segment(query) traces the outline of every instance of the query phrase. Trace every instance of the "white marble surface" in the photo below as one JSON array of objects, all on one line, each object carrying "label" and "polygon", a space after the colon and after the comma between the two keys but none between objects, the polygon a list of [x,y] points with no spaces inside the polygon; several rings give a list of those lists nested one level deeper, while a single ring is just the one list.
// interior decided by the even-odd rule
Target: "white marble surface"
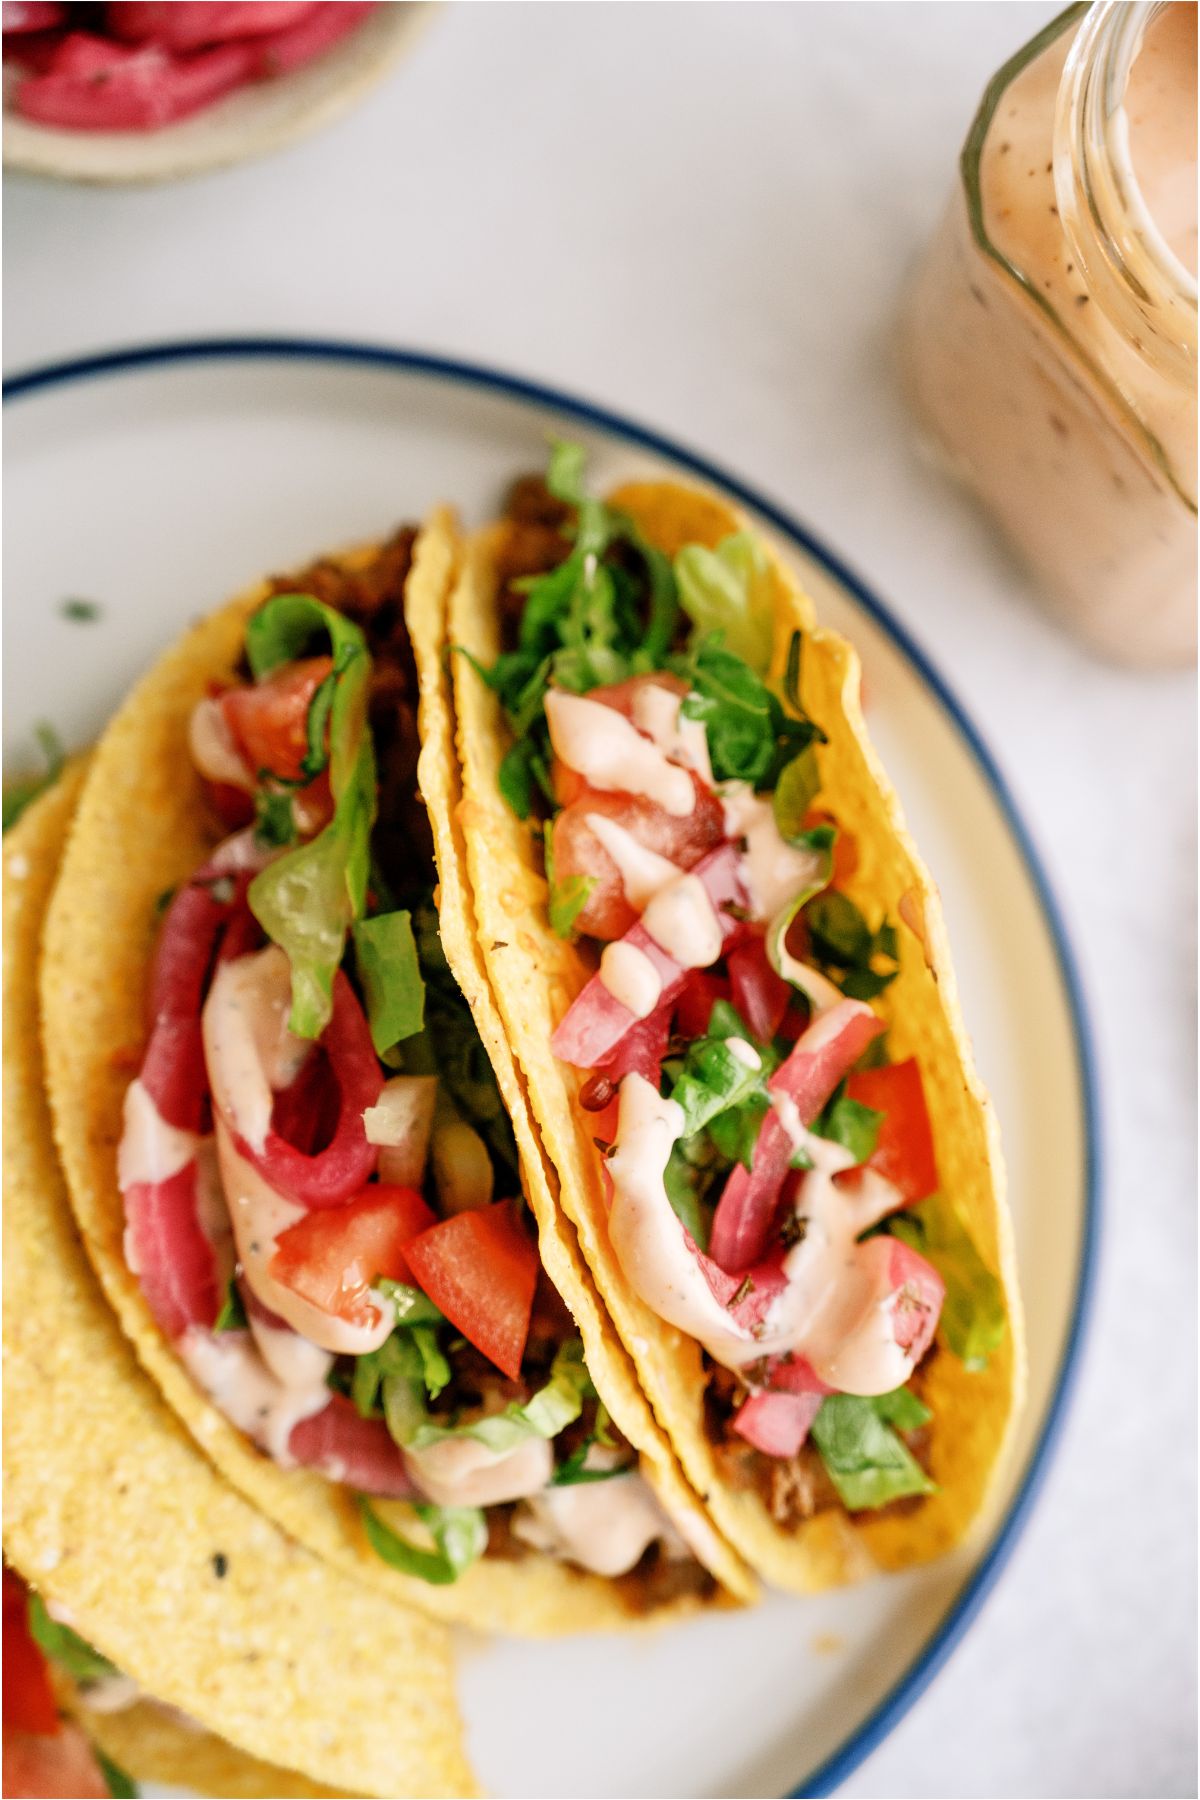
[{"label": "white marble surface", "polygon": [[946,672],[997,753],[1051,868],[1082,963],[1100,1041],[1108,1170],[1106,1234],[1098,1303],[1077,1400],[1040,1506],[1003,1580],[961,1649],[899,1728],[845,1786],[849,1795],[1184,1795],[1195,1792],[1194,708],[1190,677],[1133,677],[1099,667],[1044,624],[978,518],[920,460],[892,379],[887,341],[898,289],[950,181],[956,150],[986,76],[1055,9],[1038,4],[569,5],[445,7],[397,74],[347,121],[276,159],[174,188],[116,193],[5,183],[5,367],[148,338],[212,332],[285,331],[368,336],[486,359],[594,394],[712,453],[806,516],[881,592]]}]

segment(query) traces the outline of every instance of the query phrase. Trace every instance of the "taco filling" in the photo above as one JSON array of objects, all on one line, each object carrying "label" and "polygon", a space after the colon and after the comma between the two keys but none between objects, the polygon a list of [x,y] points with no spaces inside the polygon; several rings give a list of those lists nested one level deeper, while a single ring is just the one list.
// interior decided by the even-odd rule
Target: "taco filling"
[{"label": "taco filling", "polygon": [[388,1563],[430,1583],[452,1582],[482,1554],[510,1557],[537,1551],[611,1578],[635,1570],[657,1597],[711,1582],[683,1547],[595,1392],[571,1316],[542,1271],[510,1125],[467,1006],[450,974],[439,941],[431,835],[417,791],[416,679],[402,609],[415,532],[401,532],[366,567],[324,563],[277,589],[247,621],[243,678],[201,699],[190,721],[189,744],[209,801],[229,834],[163,905],[150,980],[148,1042],[126,1095],[119,1158],[127,1264],[196,1384],[276,1464],[309,1468],[357,1493],[369,1542]]},{"label": "taco filling", "polygon": [[1005,1332],[1004,1294],[966,1234],[924,1208],[939,1184],[919,1057],[889,1055],[885,1022],[873,1005],[898,973],[896,921],[866,913],[847,894],[859,851],[822,798],[821,725],[801,705],[802,633],[792,636],[782,681],[768,680],[775,626],[771,566],[755,537],[739,531],[711,547],[687,541],[669,558],[628,517],[585,492],[580,450],[557,444],[546,481],[519,481],[495,552],[502,654],[478,672],[500,700],[513,735],[498,772],[504,800],[541,838],[551,927],[578,943],[592,971],[560,1015],[550,1048],[573,1071],[575,1124],[602,1159],[608,1239],[626,1283],[657,1318],[703,1347],[704,1420],[717,1467],[733,1487],[751,1488],[784,1528],[824,1508],[880,1509],[933,1491],[926,1449],[937,1424],[923,1396],[933,1357],[952,1353],[976,1367]]}]

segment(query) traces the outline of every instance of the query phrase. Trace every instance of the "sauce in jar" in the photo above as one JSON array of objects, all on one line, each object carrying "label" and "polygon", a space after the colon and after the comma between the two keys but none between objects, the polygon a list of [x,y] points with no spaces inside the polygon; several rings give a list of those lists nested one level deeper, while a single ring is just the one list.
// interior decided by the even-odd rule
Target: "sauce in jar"
[{"label": "sauce in jar", "polygon": [[1141,6],[1106,2],[1062,14],[993,78],[963,150],[961,181],[919,276],[903,325],[906,372],[915,405],[956,472],[984,503],[1033,572],[1060,620],[1101,653],[1119,661],[1153,667],[1192,660],[1196,643],[1196,6],[1183,0]]}]

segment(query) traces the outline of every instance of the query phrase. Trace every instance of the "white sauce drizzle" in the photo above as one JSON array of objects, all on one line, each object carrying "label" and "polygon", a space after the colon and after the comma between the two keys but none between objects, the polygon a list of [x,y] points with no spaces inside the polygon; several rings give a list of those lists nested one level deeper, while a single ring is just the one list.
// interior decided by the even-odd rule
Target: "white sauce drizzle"
[{"label": "white sauce drizzle", "polygon": [[642,924],[652,939],[682,968],[701,968],[710,966],[720,956],[723,940],[722,929],[711,900],[700,878],[691,873],[682,875],[653,895],[642,916]]},{"label": "white sauce drizzle", "polygon": [[[546,1488],[519,1509],[511,1525],[515,1536],[533,1548],[571,1562],[597,1575],[613,1579],[635,1567],[651,1544],[664,1539],[669,1556],[683,1558],[689,1554],[662,1511],[648,1483],[635,1469],[604,1481]],[[613,1454],[593,1445],[587,1455],[585,1468],[604,1467]]]},{"label": "white sauce drizzle", "polygon": [[508,1503],[536,1493],[546,1486],[553,1469],[553,1452],[549,1440],[532,1436],[508,1452],[496,1452],[473,1438],[452,1438],[419,1450],[405,1450],[406,1468],[430,1501],[442,1506],[487,1506]]},{"label": "white sauce drizzle", "polygon": [[291,1004],[290,970],[285,952],[273,944],[259,952],[219,965],[203,1010],[202,1027],[206,1062],[215,1105],[241,1137],[259,1153],[264,1149],[276,1092],[291,1085],[311,1051],[311,1043],[294,1035],[286,1028]]},{"label": "white sauce drizzle", "polygon": [[693,770],[710,788],[714,784],[707,742],[706,728],[702,720],[682,716],[683,697],[667,687],[654,683],[642,686],[635,693],[632,707],[633,721],[638,728],[653,740],[670,760]]},{"label": "white sauce drizzle", "polygon": [[606,1164],[614,1187],[608,1233],[625,1275],[642,1299],[661,1317],[701,1342],[717,1362],[737,1370],[763,1357],[795,1352],[804,1356],[823,1380],[844,1392],[880,1394],[904,1383],[913,1363],[894,1335],[894,1299],[888,1290],[885,1260],[891,1254],[888,1239],[855,1243],[859,1231],[899,1203],[899,1195],[885,1183],[868,1186],[865,1198],[845,1195],[832,1177],[853,1165],[849,1151],[805,1129],[792,1096],[774,1091],[770,1101],[794,1149],[804,1149],[814,1165],[805,1175],[799,1201],[806,1223],[805,1237],[788,1253],[783,1266],[788,1281],[755,1333],[741,1328],[714,1295],[666,1197],[664,1174],[672,1146],[682,1133],[683,1111],[635,1072],[621,1082],[616,1150]]},{"label": "white sauce drizzle", "polygon": [[89,1711],[106,1715],[118,1713],[127,1709],[144,1698],[143,1692],[131,1678],[115,1670],[113,1673],[97,1677],[80,1684],[79,1693]]},{"label": "white sauce drizzle", "polygon": [[753,1046],[739,1036],[731,1036],[725,1040],[726,1048],[733,1057],[751,1070],[759,1070],[762,1065],[761,1057]]},{"label": "white sauce drizzle", "polygon": [[251,1311],[248,1316],[249,1328],[264,1364],[282,1384],[290,1389],[324,1384],[333,1364],[333,1355],[292,1330],[269,1324]]},{"label": "white sauce drizzle", "polygon": [[586,824],[615,864],[620,875],[625,899],[639,913],[659,891],[678,878],[681,872],[677,865],[640,843],[627,829],[605,815],[593,812],[584,815]]},{"label": "white sauce drizzle", "polygon": [[787,844],[779,833],[770,796],[756,795],[747,783],[735,782],[722,787],[725,831],[728,839],[746,839],[747,847],[741,858],[741,875],[756,919],[768,920],[815,879],[821,867],[821,852],[808,849],[798,850]]},{"label": "white sauce drizzle", "polygon": [[153,1099],[139,1077],[130,1084],[125,1095],[123,1131],[118,1150],[118,1184],[123,1193],[136,1184],[155,1184],[167,1181],[195,1158],[200,1140],[198,1134],[174,1127],[162,1118]]},{"label": "white sauce drizzle", "polygon": [[637,947],[623,940],[617,940],[606,945],[600,958],[599,977],[604,987],[638,1019],[648,1016],[654,1009],[660,997],[662,985],[661,978],[653,962]]},{"label": "white sauce drizzle", "polygon": [[758,1346],[736,1323],[714,1295],[695,1256],[685,1242],[682,1225],[672,1209],[665,1190],[664,1175],[673,1145],[682,1134],[684,1115],[677,1102],[663,1097],[637,1072],[627,1075],[620,1085],[617,1148],[606,1164],[613,1186],[608,1235],[625,1274],[638,1294],[658,1315],[704,1343],[716,1359],[733,1368],[759,1355]]},{"label": "white sauce drizzle", "polygon": [[242,1270],[249,1285],[264,1306],[287,1321],[295,1331],[322,1350],[359,1356],[379,1348],[394,1326],[394,1308],[372,1290],[374,1322],[358,1326],[319,1309],[273,1277],[268,1269],[280,1233],[307,1215],[306,1210],[280,1195],[237,1150],[228,1128],[218,1116],[216,1130],[220,1168]]},{"label": "white sauce drizzle", "polygon": [[256,786],[255,775],[248,767],[239,749],[223,710],[215,698],[206,697],[198,701],[191,714],[188,727],[189,752],[197,771],[211,781],[234,787],[246,792],[253,792]]},{"label": "white sauce drizzle", "polygon": [[288,1387],[265,1366],[248,1332],[233,1331],[216,1334],[191,1325],[179,1341],[179,1352],[194,1381],[233,1424],[248,1435],[284,1467],[294,1466],[287,1444],[294,1426],[324,1409],[331,1396],[323,1378]]},{"label": "white sauce drizzle", "polygon": [[691,815],[695,805],[695,790],[690,772],[669,761],[660,749],[616,709],[560,689],[552,689],[546,694],[545,707],[553,748],[561,760],[596,789],[646,796],[677,818]]}]

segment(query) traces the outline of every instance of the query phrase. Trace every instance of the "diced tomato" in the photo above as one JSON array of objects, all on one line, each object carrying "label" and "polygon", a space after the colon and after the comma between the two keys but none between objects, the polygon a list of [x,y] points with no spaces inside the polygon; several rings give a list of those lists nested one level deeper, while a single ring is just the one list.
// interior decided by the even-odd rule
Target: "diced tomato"
[{"label": "diced tomato", "polygon": [[[14,1571],[5,1567],[3,1574],[3,1722],[5,1727],[36,1735],[53,1735],[59,1730],[58,1710],[45,1659],[29,1628],[27,1594],[24,1585]],[[7,1794],[7,1757],[5,1763],[5,1790]]]},{"label": "diced tomato", "polygon": [[234,38],[281,32],[319,9],[313,0],[296,4],[281,0],[269,0],[265,3],[187,3],[183,0],[160,4],[138,3],[110,3],[105,10],[107,28],[117,37],[132,42],[150,41],[171,50],[188,50]]},{"label": "diced tomato", "polygon": [[733,1430],[765,1454],[777,1458],[789,1458],[798,1453],[823,1402],[823,1395],[818,1393],[760,1392],[752,1395],[743,1403],[733,1420]]},{"label": "diced tomato", "polygon": [[693,775],[696,800],[692,814],[675,816],[647,797],[583,787],[555,818],[552,837],[555,877],[559,883],[578,877],[591,879],[596,883],[576,921],[578,931],[608,941],[626,933],[639,916],[626,898],[619,868],[587,823],[588,814],[598,814],[621,826],[640,844],[687,871],[724,839],[724,814],[716,794]]},{"label": "diced tomato", "polygon": [[315,1469],[340,1485],[367,1494],[390,1498],[414,1498],[418,1491],[408,1475],[403,1454],[391,1437],[382,1418],[363,1418],[346,1395],[334,1394],[320,1412],[294,1426],[288,1440],[288,1453],[301,1466]]},{"label": "diced tomato", "polygon": [[212,1245],[198,1221],[197,1164],[194,1159],[163,1181],[131,1184],[124,1190],[127,1254],[155,1320],[168,1338],[177,1339],[191,1325],[212,1326],[220,1309],[216,1263]]},{"label": "diced tomato", "polygon": [[731,1000],[731,986],[728,979],[703,970],[690,971],[677,1001],[675,1023],[679,1036],[689,1040],[703,1037],[708,1031],[713,1006],[718,999]]},{"label": "diced tomato", "polygon": [[[597,973],[578,994],[553,1035],[551,1045],[555,1056],[577,1067],[593,1069],[611,1057],[637,1021],[628,1008],[611,994]],[[714,906],[725,939],[740,928],[724,910],[726,903],[744,900],[737,853],[731,845],[724,844],[697,863],[693,872],[701,879]],[[660,1003],[673,1002],[681,992],[690,974],[662,950],[638,921],[623,940],[642,952],[654,965],[661,981]]]},{"label": "diced tomato", "polygon": [[405,1254],[420,1286],[465,1337],[511,1379],[519,1377],[539,1268],[537,1249],[508,1200],[456,1215],[434,1225],[406,1246]]},{"label": "diced tomato", "polygon": [[[712,1259],[732,1274],[747,1268],[760,1259],[766,1246],[791,1161],[792,1143],[774,1108],[762,1120],[750,1170],[739,1162],[729,1177],[715,1212],[710,1247]],[[788,1095],[795,1104],[802,1124],[810,1125],[833,1090],[885,1025],[864,1002],[844,999],[812,1023],[768,1082],[769,1091]]]},{"label": "diced tomato", "polygon": [[53,1736],[38,1736],[5,1726],[3,1737],[3,1794],[15,1800],[106,1800],[112,1791],[98,1764],[94,1751],[81,1727],[73,1721],[62,1721],[60,1730]]},{"label": "diced tomato", "polygon": [[820,808],[810,808],[804,819],[804,829],[809,830],[822,825],[831,825],[835,827],[836,833],[832,854],[832,871],[829,886],[836,888],[845,884],[856,872],[859,860],[856,841],[852,835],[839,825],[833,814]]},{"label": "diced tomato", "polygon": [[727,959],[733,1004],[758,1040],[769,1043],[779,1030],[792,998],[793,989],[771,966],[767,956],[764,938],[756,932],[727,952]]},{"label": "diced tomato", "polygon": [[902,1062],[851,1073],[847,1080],[847,1093],[853,1099],[882,1113],[876,1147],[868,1163],[898,1189],[905,1201],[914,1205],[938,1189],[938,1176],[931,1128],[918,1063],[914,1057]]},{"label": "diced tomato", "polygon": [[308,749],[307,724],[309,708],[315,692],[332,670],[332,659],[326,655],[296,661],[263,681],[226,690],[219,702],[239,747],[253,771],[265,770],[283,779],[298,781]]},{"label": "diced tomato", "polygon": [[408,1283],[413,1279],[403,1246],[435,1224],[435,1216],[420,1194],[411,1188],[379,1183],[366,1186],[360,1195],[341,1206],[312,1211],[280,1234],[269,1267],[270,1274],[321,1310],[355,1324],[371,1322],[378,1314],[367,1290],[381,1277]]},{"label": "diced tomato", "polygon": [[245,81],[250,71],[249,55],[244,46],[232,42],[179,59],[153,46],[132,48],[83,33],[71,33],[58,45],[44,72],[29,76],[18,84],[13,101],[17,113],[40,123],[67,130],[132,131],[154,129],[191,114]]},{"label": "diced tomato", "polygon": [[66,15],[66,7],[49,0],[4,0],[2,11],[3,30],[5,34],[20,34],[53,30],[61,25]]}]

